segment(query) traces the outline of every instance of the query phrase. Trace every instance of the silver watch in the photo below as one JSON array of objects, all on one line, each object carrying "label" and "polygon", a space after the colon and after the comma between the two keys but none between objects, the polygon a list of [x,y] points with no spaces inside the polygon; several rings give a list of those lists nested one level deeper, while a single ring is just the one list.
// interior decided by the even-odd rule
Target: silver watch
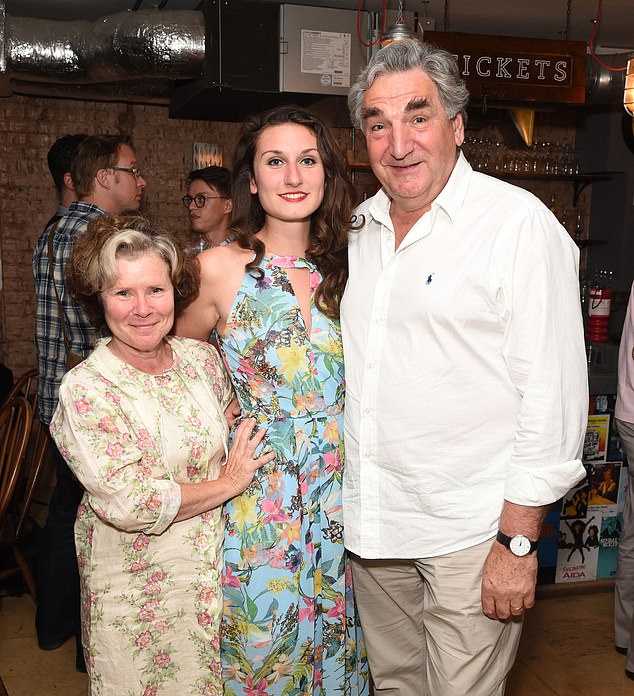
[{"label": "silver watch", "polygon": [[498,531],[496,538],[497,541],[506,547],[515,555],[519,557],[525,556],[536,551],[539,542],[530,540],[529,538],[521,534],[518,534],[511,537]]}]

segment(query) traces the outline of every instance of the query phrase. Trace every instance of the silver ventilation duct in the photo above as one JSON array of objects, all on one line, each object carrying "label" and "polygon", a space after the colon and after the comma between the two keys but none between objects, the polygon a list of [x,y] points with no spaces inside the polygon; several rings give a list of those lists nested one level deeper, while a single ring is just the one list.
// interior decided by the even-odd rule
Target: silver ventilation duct
[{"label": "silver ventilation duct", "polygon": [[[152,10],[121,12],[92,21],[55,21],[7,16],[4,0],[0,0],[0,97],[16,93],[42,96],[69,97],[146,102],[171,103],[176,81],[197,80],[196,87],[202,90],[209,88],[209,80],[203,79],[205,56],[205,17],[203,12],[186,10],[178,11]],[[588,104],[620,104],[622,97],[624,79],[623,72],[612,71],[600,65],[590,57],[587,62],[586,87]],[[617,67],[624,65],[625,54],[601,55],[601,60],[605,65]],[[220,35],[220,29],[212,22],[209,35]],[[244,46],[235,45],[230,47],[243,55]],[[224,52],[223,46],[214,46],[214,53]],[[266,77],[277,83],[277,75]],[[245,91],[237,82],[234,89]],[[258,12],[263,13],[266,5],[261,5]],[[237,63],[227,57],[228,65]],[[261,59],[259,69],[264,70]]]},{"label": "silver ventilation duct", "polygon": [[[119,84],[115,91],[123,92],[126,83],[151,80],[155,83],[149,92],[157,91],[156,80],[178,80],[199,78],[202,74],[205,51],[205,23],[203,13],[196,11],[162,11],[154,10],[119,13],[96,20],[63,22],[7,16],[4,3],[0,0],[0,84],[5,95],[14,91],[47,94],[46,85],[50,85],[52,93],[60,92],[60,86],[70,86],[91,85],[93,91],[99,92],[98,85]],[[137,89],[131,88],[130,93],[137,93]]]}]

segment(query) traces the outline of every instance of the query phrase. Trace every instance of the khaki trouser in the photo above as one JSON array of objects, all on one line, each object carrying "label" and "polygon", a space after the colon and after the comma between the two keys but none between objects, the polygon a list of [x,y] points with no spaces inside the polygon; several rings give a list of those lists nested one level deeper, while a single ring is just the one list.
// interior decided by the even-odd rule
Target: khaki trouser
[{"label": "khaki trouser", "polygon": [[481,584],[483,564],[491,546],[491,540],[474,547],[435,558],[412,559],[366,560],[351,554],[356,601],[363,630],[371,673],[376,695],[423,696],[503,696],[507,677],[514,661],[521,633],[522,620],[497,621],[489,619],[483,614],[481,604]]},{"label": "khaki trouser", "polygon": [[623,514],[622,527],[618,550],[618,560],[615,587],[614,623],[615,629],[615,645],[621,647],[628,648],[628,656],[625,668],[634,672],[634,596],[634,424],[623,421],[617,419],[616,424],[628,462],[628,468],[622,467],[621,476],[629,475],[628,483],[629,489],[625,497]]}]

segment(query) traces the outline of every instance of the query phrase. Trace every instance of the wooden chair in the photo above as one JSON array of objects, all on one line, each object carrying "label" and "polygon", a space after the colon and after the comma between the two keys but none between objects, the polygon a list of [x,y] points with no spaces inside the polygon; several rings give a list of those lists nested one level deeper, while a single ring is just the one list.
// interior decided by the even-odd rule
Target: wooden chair
[{"label": "wooden chair", "polygon": [[38,373],[37,369],[33,368],[22,375],[16,380],[7,395],[2,405],[6,404],[12,399],[17,396],[21,396],[25,397],[31,406],[32,412],[32,426],[35,421],[39,421],[37,409],[38,401]]},{"label": "wooden chair", "polygon": [[35,599],[32,583],[32,576],[20,548],[34,532],[36,525],[30,515],[34,495],[46,458],[50,442],[45,429],[39,420],[37,411],[38,399],[38,369],[31,369],[24,373],[15,383],[5,399],[5,404],[17,396],[22,396],[28,400],[32,410],[29,439],[22,471],[14,492],[9,511],[10,522],[6,531],[0,531],[0,547],[7,547],[11,539],[13,553],[19,555],[16,559],[26,570],[22,573],[31,593]]},{"label": "wooden chair", "polygon": [[25,523],[22,519],[24,506],[16,503],[15,494],[20,481],[31,430],[32,410],[28,400],[23,396],[15,396],[0,409],[0,547],[9,548],[18,566],[0,571],[0,581],[20,572],[33,598],[35,599],[35,584],[30,568],[18,544],[21,540],[17,532],[19,525],[24,531]]},{"label": "wooden chair", "polygon": [[36,415],[36,411],[38,387],[38,371],[34,368],[26,372],[15,382],[5,399],[3,405],[7,403],[16,396],[23,396],[28,400],[32,407],[34,416]]},{"label": "wooden chair", "polygon": [[5,403],[17,396],[23,396],[30,402],[32,412],[30,436],[25,457],[22,479],[14,494],[18,499],[13,501],[12,508],[17,517],[18,522],[16,531],[17,535],[23,535],[27,524],[34,492],[37,485],[48,450],[49,440],[45,429],[38,417],[37,407],[38,403],[38,369],[31,369],[23,374],[15,383],[5,399]]}]

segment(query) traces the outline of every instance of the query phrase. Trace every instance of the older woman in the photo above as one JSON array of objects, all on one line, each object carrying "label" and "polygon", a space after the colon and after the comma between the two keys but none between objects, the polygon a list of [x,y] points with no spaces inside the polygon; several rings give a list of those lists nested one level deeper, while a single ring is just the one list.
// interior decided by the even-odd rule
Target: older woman
[{"label": "older woman", "polygon": [[231,450],[227,453],[228,426],[223,413],[233,397],[229,379],[214,348],[199,341],[169,337],[176,311],[197,293],[197,276],[193,260],[183,255],[170,236],[138,216],[96,219],[76,243],[70,263],[68,288],[106,335],[87,359],[64,377],[51,432],[66,460],[86,491],[78,512],[75,533],[82,588],[83,643],[92,694],[222,694],[219,646],[223,525],[220,506],[248,486],[257,467],[273,458],[269,453],[253,458],[264,431],[252,435],[254,420],[243,422],[237,429]]}]

